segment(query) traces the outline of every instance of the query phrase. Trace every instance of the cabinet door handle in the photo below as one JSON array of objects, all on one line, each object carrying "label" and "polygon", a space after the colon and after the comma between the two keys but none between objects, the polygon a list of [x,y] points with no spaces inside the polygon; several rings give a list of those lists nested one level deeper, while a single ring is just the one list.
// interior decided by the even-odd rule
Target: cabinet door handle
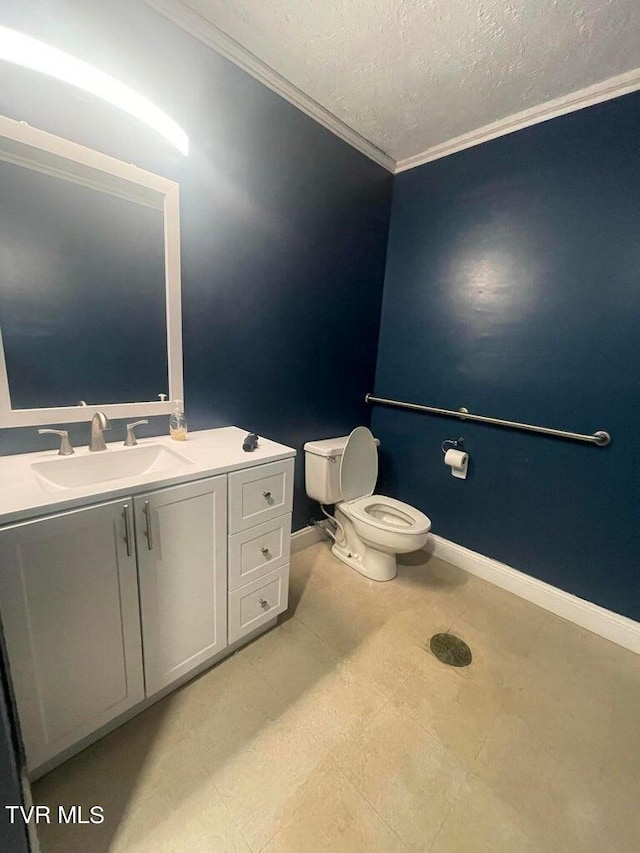
[{"label": "cabinet door handle", "polygon": [[132,556],[131,545],[130,525],[129,516],[129,504],[125,504],[123,508],[122,515],[124,522],[125,529],[124,540],[126,547],[127,556]]},{"label": "cabinet door handle", "polygon": [[148,501],[144,501],[145,528],[144,534],[147,539],[148,549],[149,551],[153,549],[152,527],[152,523],[150,511],[150,505]]},{"label": "cabinet door handle", "polygon": [[271,499],[272,496],[270,491],[263,491],[262,493],[263,497],[267,500]]},{"label": "cabinet door handle", "polygon": [[270,608],[270,604],[265,599],[261,598],[260,597],[259,602],[260,606],[265,610],[271,609]]},{"label": "cabinet door handle", "polygon": [[260,549],[262,553],[265,557],[269,557],[270,555],[269,548],[264,546],[260,548]]}]

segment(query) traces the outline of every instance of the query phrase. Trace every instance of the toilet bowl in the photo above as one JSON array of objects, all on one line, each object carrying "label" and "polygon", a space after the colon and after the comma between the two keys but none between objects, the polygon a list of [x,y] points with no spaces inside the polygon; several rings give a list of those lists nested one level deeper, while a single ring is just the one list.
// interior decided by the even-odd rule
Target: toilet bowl
[{"label": "toilet bowl", "polygon": [[396,555],[418,550],[425,544],[431,525],[430,519],[414,507],[395,499],[373,493],[378,475],[377,442],[367,427],[356,427],[351,436],[305,443],[305,473],[307,494],[322,504],[335,504],[334,519],[336,523],[332,553],[341,560],[367,577],[379,581],[391,580],[397,573]]}]

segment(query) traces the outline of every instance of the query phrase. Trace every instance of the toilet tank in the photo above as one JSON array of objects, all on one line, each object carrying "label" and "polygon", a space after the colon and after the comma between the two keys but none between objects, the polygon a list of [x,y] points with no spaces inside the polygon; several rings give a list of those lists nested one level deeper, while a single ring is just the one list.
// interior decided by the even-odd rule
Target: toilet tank
[{"label": "toilet tank", "polygon": [[[343,451],[349,436],[343,436],[323,440],[308,442],[304,445],[305,457],[305,486],[307,495],[313,499],[323,504],[334,504],[342,500],[342,495],[340,487],[340,464]],[[375,439],[377,446],[380,440]]]}]

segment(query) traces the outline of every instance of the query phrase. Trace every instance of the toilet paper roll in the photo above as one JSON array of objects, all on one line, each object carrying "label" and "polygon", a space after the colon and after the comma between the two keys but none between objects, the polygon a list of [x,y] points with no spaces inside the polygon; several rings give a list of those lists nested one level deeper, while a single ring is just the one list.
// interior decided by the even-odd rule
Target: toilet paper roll
[{"label": "toilet paper roll", "polygon": [[444,460],[445,464],[451,467],[452,476],[463,479],[465,479],[467,475],[468,465],[468,453],[455,449],[450,449],[445,452]]}]

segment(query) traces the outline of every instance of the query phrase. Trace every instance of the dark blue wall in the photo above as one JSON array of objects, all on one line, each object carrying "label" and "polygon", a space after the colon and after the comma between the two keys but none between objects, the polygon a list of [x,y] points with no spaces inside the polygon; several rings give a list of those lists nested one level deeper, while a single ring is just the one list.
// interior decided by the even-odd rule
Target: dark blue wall
[{"label": "dark blue wall", "polygon": [[[614,436],[612,446],[603,449],[489,427],[377,407],[371,421],[382,443],[383,475],[380,487],[426,512],[432,518],[434,532],[615,611],[640,620],[640,587],[638,583],[640,496],[638,450],[640,409],[640,93],[559,118],[401,174],[395,179],[376,382],[377,395],[454,409],[465,405],[471,412],[588,433],[605,428]],[[472,463],[467,481],[453,479],[442,461],[441,441],[464,436]]]},{"label": "dark blue wall", "polygon": [[[341,434],[370,419],[361,394],[373,383],[391,192],[392,176],[264,86],[139,2],[128,0],[5,0],[0,11],[0,23],[39,37],[99,66],[154,100],[189,132],[192,154],[185,160],[133,119],[55,81],[0,63],[0,112],[172,178],[180,183],[186,413],[192,430],[236,424],[300,449],[306,440]],[[44,446],[34,430],[0,430],[0,454],[30,451]],[[301,528],[318,509],[304,494],[302,456],[298,457],[293,528]],[[86,423],[71,429],[78,443],[86,443]],[[114,370],[131,370],[130,360],[119,359],[115,351]]]}]

